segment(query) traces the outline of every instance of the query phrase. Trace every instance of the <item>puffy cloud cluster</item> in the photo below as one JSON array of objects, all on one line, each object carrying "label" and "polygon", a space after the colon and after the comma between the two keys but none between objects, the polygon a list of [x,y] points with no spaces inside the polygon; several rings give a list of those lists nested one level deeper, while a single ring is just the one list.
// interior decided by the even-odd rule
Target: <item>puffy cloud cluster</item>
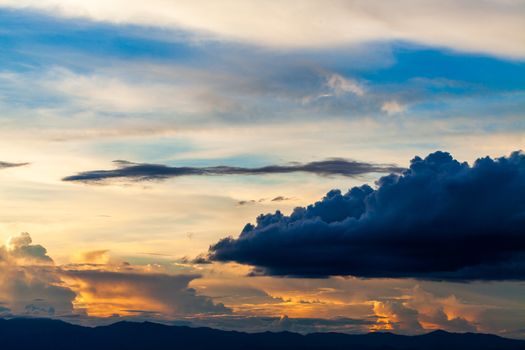
[{"label": "puffy cloud cluster", "polygon": [[401,113],[406,109],[406,106],[394,100],[384,102],[381,107],[381,110],[389,115],[392,115],[396,114]]},{"label": "puffy cloud cluster", "polygon": [[516,151],[509,156],[493,159],[487,157],[479,159],[471,166],[453,159],[450,154],[438,151],[424,158],[416,157],[411,161],[410,167],[400,175],[393,174],[379,178],[376,190],[367,185],[352,188],[344,194],[337,190],[330,191],[322,200],[305,208],[296,208],[288,217],[279,212],[258,216],[256,225],[247,224],[238,238],[225,238],[210,247],[209,258],[216,261],[231,261],[255,266],[254,274],[320,277],[335,275],[351,275],[361,277],[408,277],[445,280],[525,280],[525,154]]},{"label": "puffy cloud cluster", "polygon": [[[184,315],[211,314],[228,314],[232,311],[222,304],[215,304],[210,297],[198,295],[196,291],[189,287],[189,282],[201,276],[197,275],[176,275],[146,272],[137,267],[126,265],[122,268],[111,263],[106,250],[92,251],[81,253],[77,258],[84,263],[65,266],[56,266],[43,246],[32,244],[31,236],[26,232],[8,239],[5,245],[0,247],[0,316],[21,315],[55,317],[88,316],[107,316],[118,314],[137,316],[146,313],[150,317],[172,317]],[[72,267],[85,270],[71,270]]]},{"label": "puffy cloud cluster", "polygon": [[347,93],[352,93],[358,96],[363,96],[365,92],[364,87],[357,82],[346,78],[340,75],[336,74],[332,74],[327,80],[327,86],[332,89],[335,94],[339,95]]},{"label": "puffy cloud cluster", "polygon": [[0,246],[0,302],[5,303],[0,310],[0,314],[48,316],[54,316],[67,315],[73,313],[73,301],[77,295],[71,289],[65,286],[57,273],[52,259],[47,255],[47,251],[43,246],[32,244],[32,239],[28,233],[21,233],[8,239],[5,246]]},{"label": "puffy cloud cluster", "polygon": [[378,329],[386,329],[401,333],[413,334],[423,332],[430,329],[440,329],[453,332],[474,332],[479,331],[476,324],[482,321],[479,316],[470,320],[463,316],[459,309],[466,307],[452,295],[446,298],[439,298],[416,285],[408,294],[402,298],[386,298],[383,300],[374,301],[373,308],[375,314],[378,318]]},{"label": "puffy cloud cluster", "polygon": [[18,265],[29,265],[33,264],[40,265],[52,265],[53,261],[47,254],[47,250],[41,245],[36,245],[32,244],[32,239],[29,234],[29,233],[25,232],[18,235],[9,237],[4,247],[0,247],[0,262],[10,263],[14,262]]},{"label": "puffy cloud cluster", "polygon": [[[228,314],[232,311],[221,303],[215,304],[210,297],[197,295],[196,291],[188,286],[191,281],[201,276],[197,275],[173,275],[153,273],[142,273],[130,271],[120,271],[72,270],[63,272],[62,276],[71,283],[77,286],[76,290],[85,304],[91,316],[109,316],[113,314],[131,315],[148,313],[160,315],[165,318],[188,315],[207,314]],[[104,303],[99,302],[104,299]]]}]

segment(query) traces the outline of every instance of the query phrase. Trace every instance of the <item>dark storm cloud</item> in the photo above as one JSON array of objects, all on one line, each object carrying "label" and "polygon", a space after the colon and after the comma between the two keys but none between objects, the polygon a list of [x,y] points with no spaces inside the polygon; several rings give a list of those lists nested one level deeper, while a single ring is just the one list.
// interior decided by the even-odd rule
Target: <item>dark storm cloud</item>
[{"label": "dark storm cloud", "polygon": [[331,175],[337,175],[351,177],[373,172],[385,173],[388,172],[401,172],[403,169],[391,164],[376,164],[343,159],[339,158],[325,160],[307,163],[292,163],[285,165],[272,165],[255,168],[236,167],[228,166],[198,167],[173,167],[164,165],[152,164],[134,163],[120,160],[113,162],[118,165],[118,169],[108,170],[97,170],[81,172],[75,175],[65,177],[63,181],[92,182],[102,181],[112,179],[129,179],[142,181],[147,180],[158,180],[183,176],[222,175],[254,175],[277,174],[303,172],[326,176]]},{"label": "dark storm cloud", "polygon": [[209,248],[209,259],[217,261],[233,261],[254,266],[253,274],[319,277],[335,275],[350,275],[362,277],[407,277],[443,280],[525,280],[525,154],[516,151],[508,157],[493,159],[488,157],[479,159],[471,166],[456,161],[446,152],[435,152],[423,159],[417,157],[412,160],[410,167],[400,175],[392,174],[381,178],[377,183],[377,190],[366,185],[352,188],[345,194],[333,189],[320,201],[305,208],[296,208],[289,217],[279,212],[258,216],[256,225],[247,224],[238,238],[225,238]]},{"label": "dark storm cloud", "polygon": [[25,166],[29,164],[30,163],[13,163],[0,161],[0,169],[10,168],[17,167]]}]

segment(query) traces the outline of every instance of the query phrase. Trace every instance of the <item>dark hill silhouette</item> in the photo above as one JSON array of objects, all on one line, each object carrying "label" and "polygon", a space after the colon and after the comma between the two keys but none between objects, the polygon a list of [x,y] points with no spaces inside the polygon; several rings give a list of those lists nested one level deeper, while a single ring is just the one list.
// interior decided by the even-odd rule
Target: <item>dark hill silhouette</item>
[{"label": "dark hill silhouette", "polygon": [[0,319],[0,348],[8,350],[51,350],[124,349],[128,350],[141,349],[147,350],[194,349],[230,350],[245,349],[338,349],[367,350],[413,350],[418,349],[427,350],[442,349],[451,350],[455,349],[470,350],[525,350],[525,341],[509,339],[487,334],[466,333],[462,334],[437,331],[417,336],[406,336],[389,333],[372,333],[360,335],[352,335],[336,333],[315,333],[304,335],[288,332],[273,333],[269,332],[251,334],[232,331],[224,331],[208,328],[192,328],[184,326],[170,326],[148,322],[139,323],[133,322],[119,322],[111,325],[91,328],[74,325],[59,320],[26,318]]}]

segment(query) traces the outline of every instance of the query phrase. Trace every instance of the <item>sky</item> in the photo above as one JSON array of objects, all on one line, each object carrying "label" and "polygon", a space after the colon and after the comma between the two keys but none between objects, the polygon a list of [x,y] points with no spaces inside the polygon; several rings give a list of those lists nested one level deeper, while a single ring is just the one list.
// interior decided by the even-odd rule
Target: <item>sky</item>
[{"label": "sky", "polygon": [[525,2],[521,0],[362,1],[356,0],[246,1],[0,0],[0,316],[52,317],[90,326],[128,319],[249,331],[334,331],[350,333],[377,331],[418,334],[437,329],[491,333],[525,339],[525,153],[525,145]]}]

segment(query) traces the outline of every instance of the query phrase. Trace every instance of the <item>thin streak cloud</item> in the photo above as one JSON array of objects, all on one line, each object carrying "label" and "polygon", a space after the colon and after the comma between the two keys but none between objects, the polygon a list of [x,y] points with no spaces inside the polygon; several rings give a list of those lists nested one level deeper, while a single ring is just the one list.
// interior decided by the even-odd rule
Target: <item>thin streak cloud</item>
[{"label": "thin streak cloud", "polygon": [[19,167],[28,165],[30,163],[16,163],[6,162],[0,161],[0,169],[4,169],[8,168]]},{"label": "thin streak cloud", "polygon": [[386,40],[410,41],[425,45],[441,46],[467,52],[478,52],[507,57],[522,58],[525,54],[522,44],[525,32],[523,23],[524,7],[521,1],[474,0],[454,1],[450,0],[442,1],[423,0],[417,1],[399,0],[394,2],[353,0],[337,0],[321,1],[315,0],[293,1],[181,1],[173,2],[156,0],[148,2],[132,2],[121,0],[106,1],[98,0],[3,0],[0,6],[15,9],[34,9],[64,17],[80,18],[111,23],[153,26],[186,31],[193,40],[214,40],[246,43],[266,47],[288,49],[315,49],[360,44],[366,42]]},{"label": "thin streak cloud", "polygon": [[393,164],[377,164],[344,159],[340,158],[327,159],[327,160],[304,163],[291,163],[284,165],[271,165],[253,168],[226,166],[198,167],[173,167],[165,165],[141,163],[136,163],[120,160],[113,161],[119,167],[112,170],[98,170],[86,171],[70,176],[63,178],[63,181],[76,182],[97,182],[115,179],[128,179],[138,181],[160,180],[177,177],[186,176],[223,175],[255,175],[282,174],[302,172],[325,176],[335,175],[349,177],[354,177],[369,173],[386,173],[393,172],[398,173],[404,170],[404,169]]}]

